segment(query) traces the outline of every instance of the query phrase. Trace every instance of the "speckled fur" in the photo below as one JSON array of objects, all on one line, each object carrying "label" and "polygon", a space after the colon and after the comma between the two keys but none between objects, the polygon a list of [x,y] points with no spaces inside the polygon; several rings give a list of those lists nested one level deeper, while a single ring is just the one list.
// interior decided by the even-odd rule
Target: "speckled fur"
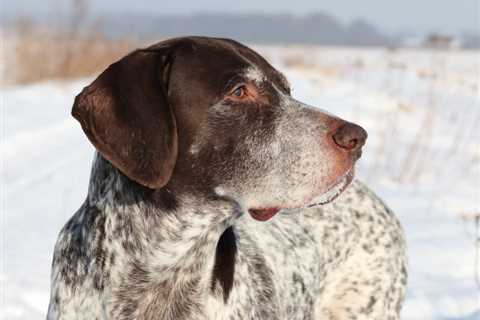
[{"label": "speckled fur", "polygon": [[[55,252],[51,303],[49,310],[49,319],[330,319],[398,319],[406,284],[405,247],[400,225],[391,212],[375,195],[359,182],[355,182],[332,204],[314,208],[281,211],[276,218],[266,223],[260,223],[238,211],[233,219],[230,212],[238,209],[225,200],[202,201],[196,204],[187,200],[174,215],[158,215],[140,201],[134,204],[116,203],[115,199],[122,194],[122,179],[114,169],[101,158],[96,160],[93,178],[107,170],[115,174],[101,185],[92,184],[91,189],[102,189],[105,197],[90,197],[60,233]],[[215,249],[219,237],[227,227],[232,224],[238,241],[233,288],[225,304],[222,289],[218,284],[212,292],[210,285]],[[138,195],[131,194],[125,197],[134,202]],[[199,217],[199,212],[208,210],[210,214]]]},{"label": "speckled fur", "polygon": [[[87,200],[60,232],[53,259],[51,297],[47,319],[116,319],[121,320],[146,319],[303,319],[334,320],[347,319],[398,320],[406,284],[406,267],[405,244],[400,225],[391,212],[375,195],[359,182],[354,182],[334,203],[304,209],[284,209],[268,222],[259,222],[247,215],[248,208],[276,206],[287,208],[301,207],[309,203],[315,196],[327,190],[353,164],[339,154],[328,139],[335,117],[302,104],[274,85],[258,66],[251,66],[243,73],[260,86],[269,86],[277,104],[267,119],[274,119],[264,127],[253,127],[237,138],[238,152],[222,158],[211,180],[215,182],[211,192],[203,193],[171,183],[163,189],[161,205],[152,202],[146,189],[134,183],[99,154],[95,157]],[[242,118],[232,106],[224,103],[218,103],[209,108],[208,121],[188,148],[188,155],[194,164],[206,154],[214,161],[217,146],[222,157],[222,145],[209,143],[216,139],[215,130],[226,123],[235,125]],[[196,168],[190,179],[197,179],[198,174],[211,174],[211,168]]]}]

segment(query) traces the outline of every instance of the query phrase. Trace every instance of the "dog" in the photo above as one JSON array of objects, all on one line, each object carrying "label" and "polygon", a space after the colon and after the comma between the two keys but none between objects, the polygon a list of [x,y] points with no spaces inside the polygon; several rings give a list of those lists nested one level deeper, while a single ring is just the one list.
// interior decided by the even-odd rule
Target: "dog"
[{"label": "dog", "polygon": [[233,40],[203,37],[181,37],[167,40],[133,52],[111,65],[75,98],[72,114],[96,149],[87,199],[60,232],[53,256],[51,294],[47,319],[143,319],[290,319],[382,319],[399,319],[407,281],[405,243],[401,227],[391,211],[361,182],[352,182],[355,162],[359,159],[368,134],[362,128],[319,109],[311,107],[292,98],[288,81],[261,56],[247,47]]}]

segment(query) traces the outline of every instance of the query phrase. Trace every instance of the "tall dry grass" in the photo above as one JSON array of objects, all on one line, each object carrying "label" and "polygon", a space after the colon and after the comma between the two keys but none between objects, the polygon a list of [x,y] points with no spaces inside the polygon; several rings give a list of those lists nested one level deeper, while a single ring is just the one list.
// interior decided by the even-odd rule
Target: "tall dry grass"
[{"label": "tall dry grass", "polygon": [[25,84],[44,80],[57,79],[69,79],[89,76],[99,72],[113,62],[140,45],[138,41],[128,38],[114,39],[106,37],[101,31],[101,23],[97,22],[91,23],[88,18],[88,0],[71,0],[70,7],[70,13],[62,26],[46,27],[40,25],[27,17],[19,18],[8,31],[8,38],[6,42],[4,56],[5,63],[4,70],[4,82]]},{"label": "tall dry grass", "polygon": [[74,34],[70,32],[56,31],[38,28],[34,24],[23,22],[14,28],[14,35],[6,49],[5,82],[10,83],[18,83],[23,84],[52,79],[70,79],[92,75],[98,72],[139,45],[135,41],[126,38],[113,40],[106,37],[96,29],[84,34]]}]

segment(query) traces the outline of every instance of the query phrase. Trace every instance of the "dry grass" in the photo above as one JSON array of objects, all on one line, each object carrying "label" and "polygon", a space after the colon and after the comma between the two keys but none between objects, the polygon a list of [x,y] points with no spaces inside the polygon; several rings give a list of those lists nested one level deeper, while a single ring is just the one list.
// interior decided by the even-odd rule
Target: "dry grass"
[{"label": "dry grass", "polygon": [[69,0],[69,13],[65,19],[67,23],[60,26],[50,25],[49,28],[41,27],[30,18],[20,17],[9,32],[13,39],[7,40],[5,56],[4,82],[9,83],[29,83],[53,79],[63,80],[88,76],[98,73],[112,63],[139,45],[139,43],[128,38],[118,39],[111,39],[102,34],[99,21],[92,24],[88,18],[89,0]]},{"label": "dry grass", "polygon": [[119,58],[138,46],[136,42],[129,39],[121,39],[113,40],[107,38],[99,32],[94,30],[84,34],[69,32],[42,30],[31,24],[25,23],[14,28],[14,36],[7,48],[6,53],[5,79],[6,83],[29,83],[52,79],[70,79],[93,75],[97,73]]}]

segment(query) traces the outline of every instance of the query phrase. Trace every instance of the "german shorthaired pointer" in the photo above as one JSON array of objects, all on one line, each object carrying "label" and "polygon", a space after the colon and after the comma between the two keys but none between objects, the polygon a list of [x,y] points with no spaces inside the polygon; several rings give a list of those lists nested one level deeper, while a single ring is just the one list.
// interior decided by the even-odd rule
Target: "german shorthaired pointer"
[{"label": "german shorthaired pointer", "polygon": [[76,97],[72,112],[97,150],[86,200],[60,233],[53,258],[52,285],[47,319],[165,319],[169,320],[196,319],[398,319],[406,285],[405,246],[401,228],[390,210],[361,183],[353,183],[336,202],[330,203],[352,182],[355,163],[367,136],[363,128],[293,99],[286,78],[254,51],[232,40],[200,37],[171,39],[132,53],[110,66]]}]

